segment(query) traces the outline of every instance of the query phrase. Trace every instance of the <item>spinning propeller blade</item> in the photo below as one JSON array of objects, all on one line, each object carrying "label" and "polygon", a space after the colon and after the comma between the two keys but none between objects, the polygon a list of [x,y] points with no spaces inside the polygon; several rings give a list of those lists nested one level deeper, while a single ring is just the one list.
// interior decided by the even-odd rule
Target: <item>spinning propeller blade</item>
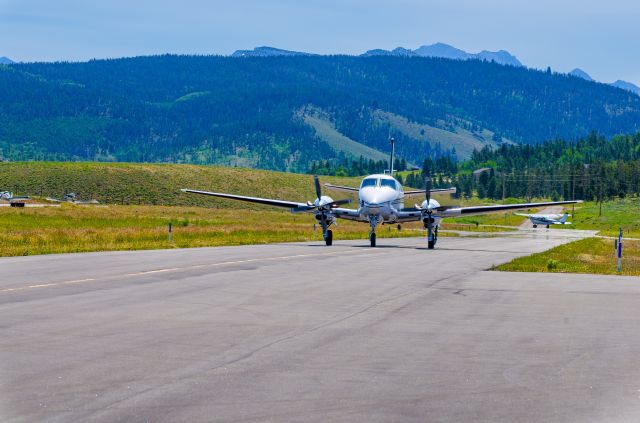
[{"label": "spinning propeller blade", "polygon": [[321,198],[321,187],[318,176],[316,175],[314,175],[314,180],[316,195],[318,200],[322,199]]}]

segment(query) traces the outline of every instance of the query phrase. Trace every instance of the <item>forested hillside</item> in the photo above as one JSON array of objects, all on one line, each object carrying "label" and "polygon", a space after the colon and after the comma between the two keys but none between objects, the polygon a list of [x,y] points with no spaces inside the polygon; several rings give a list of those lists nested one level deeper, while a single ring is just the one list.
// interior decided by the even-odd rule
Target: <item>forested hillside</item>
[{"label": "forested hillside", "polygon": [[408,57],[360,57],[336,56],[240,58],[206,56],[158,56],[76,63],[41,63],[0,65],[0,158],[12,160],[77,160],[209,163],[307,172],[317,160],[331,160],[341,164],[346,159],[380,159],[387,151],[389,134],[397,138],[397,154],[411,164],[421,164],[426,156],[434,159],[443,156],[469,157],[474,148],[515,143],[533,143],[556,138],[574,139],[595,130],[606,136],[640,131],[640,97],[623,90],[573,77],[473,60],[465,62],[434,58]]},{"label": "forested hillside", "polygon": [[429,174],[434,178],[436,186],[447,186],[454,183],[458,188],[458,194],[467,197],[476,196],[490,199],[540,197],[559,199],[605,200],[609,199],[640,196],[640,133],[626,136],[616,136],[610,139],[593,133],[575,141],[554,140],[534,145],[504,145],[497,149],[487,148],[474,152],[470,160],[457,164],[443,158],[437,160],[425,159],[422,171],[406,175],[404,182],[411,186],[420,186],[425,175]]}]

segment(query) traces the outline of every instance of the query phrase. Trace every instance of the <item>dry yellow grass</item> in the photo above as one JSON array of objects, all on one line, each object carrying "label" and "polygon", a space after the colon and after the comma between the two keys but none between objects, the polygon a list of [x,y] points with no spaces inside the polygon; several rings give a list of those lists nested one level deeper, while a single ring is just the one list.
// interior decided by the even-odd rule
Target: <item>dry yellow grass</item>
[{"label": "dry yellow grass", "polygon": [[[0,239],[0,256],[7,256],[98,251],[196,247],[322,240],[321,228],[313,229],[314,219],[311,214],[292,214],[285,211],[220,209],[193,207],[147,206],[77,206],[65,204],[60,207],[44,208],[0,208],[0,224],[3,228],[3,235]],[[334,228],[334,239],[366,239],[368,234],[368,224],[340,220],[338,228]],[[381,237],[425,236],[419,223],[404,226],[402,232],[391,226],[380,227],[377,234]],[[173,242],[168,241],[168,225],[171,221],[173,228]]]}]

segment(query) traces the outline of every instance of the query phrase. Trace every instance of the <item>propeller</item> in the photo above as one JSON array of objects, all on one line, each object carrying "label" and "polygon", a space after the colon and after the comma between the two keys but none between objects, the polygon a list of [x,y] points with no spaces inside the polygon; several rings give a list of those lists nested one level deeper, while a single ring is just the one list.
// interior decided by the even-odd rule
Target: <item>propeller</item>
[{"label": "propeller", "polygon": [[306,207],[302,208],[298,208],[294,211],[306,211],[317,210],[317,217],[319,214],[319,221],[323,230],[323,236],[327,237],[327,232],[329,225],[327,214],[332,209],[344,204],[350,203],[352,199],[345,199],[333,201],[334,200],[327,196],[323,197],[320,182],[318,176],[314,174],[314,184],[317,199],[312,203],[308,201]]}]

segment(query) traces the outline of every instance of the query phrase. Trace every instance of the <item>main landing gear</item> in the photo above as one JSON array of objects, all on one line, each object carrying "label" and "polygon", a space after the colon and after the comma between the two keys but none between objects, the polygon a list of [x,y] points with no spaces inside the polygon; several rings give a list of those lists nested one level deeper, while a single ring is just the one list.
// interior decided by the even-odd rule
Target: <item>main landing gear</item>
[{"label": "main landing gear", "polygon": [[438,236],[438,226],[436,226],[431,232],[428,236],[428,249],[434,249],[437,242]]},{"label": "main landing gear", "polygon": [[325,234],[324,235],[324,239],[327,247],[332,245],[332,241],[333,235],[332,230],[327,230]]}]

